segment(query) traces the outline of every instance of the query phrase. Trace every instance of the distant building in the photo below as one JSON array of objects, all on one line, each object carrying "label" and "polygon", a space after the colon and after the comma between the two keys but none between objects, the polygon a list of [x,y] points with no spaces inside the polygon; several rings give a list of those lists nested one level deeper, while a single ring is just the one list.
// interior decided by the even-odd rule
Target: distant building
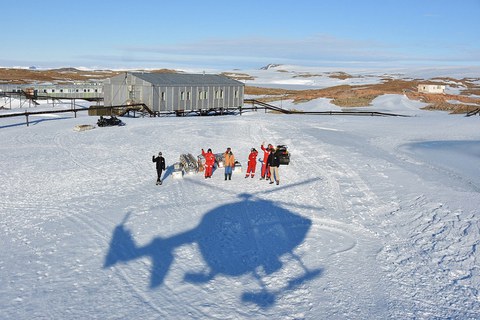
[{"label": "distant building", "polygon": [[116,106],[142,103],[155,112],[210,110],[214,110],[243,107],[244,87],[243,83],[220,75],[204,74],[151,73],[127,72],[105,80],[103,88],[105,106]]},{"label": "distant building", "polygon": [[423,84],[419,84],[418,87],[418,92],[423,93],[445,93],[445,85],[424,84]]},{"label": "distant building", "polygon": [[47,83],[17,84],[0,84],[0,92],[6,92],[17,93],[24,92],[30,97],[34,97],[34,99],[45,99],[49,98],[66,99],[72,99],[99,100],[103,98],[103,83],[99,82],[78,82],[80,83],[62,84]]}]

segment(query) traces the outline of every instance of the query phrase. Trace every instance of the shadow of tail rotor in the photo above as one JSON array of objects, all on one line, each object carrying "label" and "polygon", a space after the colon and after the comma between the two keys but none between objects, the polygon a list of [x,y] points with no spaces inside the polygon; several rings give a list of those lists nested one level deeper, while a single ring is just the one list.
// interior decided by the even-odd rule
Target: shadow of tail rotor
[{"label": "shadow of tail rotor", "polygon": [[152,259],[152,266],[150,282],[150,288],[154,288],[162,284],[170,268],[173,258],[172,251],[174,245],[171,240],[157,237],[148,244],[144,246],[138,246],[135,241],[131,232],[125,225],[131,213],[127,214],[119,225],[115,227],[106,257],[104,263],[103,268],[108,268],[120,263],[127,263],[143,257],[148,257]]},{"label": "shadow of tail rotor", "polygon": [[127,262],[133,259],[138,256],[137,252],[137,248],[134,242],[131,232],[125,227],[125,223],[126,223],[131,213],[127,213],[126,215],[120,224],[116,226],[113,232],[111,240],[109,245],[109,249],[105,259],[103,267],[106,268],[113,266],[121,262]]}]

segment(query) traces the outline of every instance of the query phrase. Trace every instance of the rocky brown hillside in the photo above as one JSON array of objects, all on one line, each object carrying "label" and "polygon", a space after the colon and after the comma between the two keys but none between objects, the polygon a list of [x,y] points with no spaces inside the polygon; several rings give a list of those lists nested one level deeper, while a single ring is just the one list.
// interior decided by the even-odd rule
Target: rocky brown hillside
[{"label": "rocky brown hillside", "polygon": [[[480,108],[480,85],[476,84],[479,80],[471,81],[464,79],[454,81],[461,84],[465,89],[458,94],[439,94],[419,93],[417,89],[418,84],[429,82],[416,80],[401,80],[385,79],[383,83],[378,84],[362,85],[355,86],[347,85],[335,86],[322,89],[300,90],[290,90],[266,88],[254,87],[245,87],[246,94],[263,96],[257,99],[266,102],[272,102],[280,100],[293,100],[295,104],[319,98],[330,98],[332,103],[340,107],[368,107],[373,100],[377,97],[386,94],[405,94],[408,98],[424,102],[428,104],[424,109],[448,111],[452,113],[465,113]],[[452,79],[446,79],[442,82],[436,81],[435,84],[449,84],[451,87]]]},{"label": "rocky brown hillside", "polygon": [[[11,68],[0,68],[0,83],[25,84],[37,82],[68,83],[78,81],[102,80],[116,75],[124,71],[100,70],[81,70],[73,68],[65,68],[45,70],[19,69]],[[163,69],[157,70],[149,70],[149,72],[166,73],[175,73],[175,70]]]},{"label": "rocky brown hillside", "polygon": [[[269,102],[288,99],[298,103],[320,98],[326,98],[331,99],[333,104],[342,107],[367,107],[377,97],[384,94],[405,94],[411,99],[419,100],[428,103],[427,109],[446,110],[455,113],[463,113],[480,108],[480,79],[455,79],[445,78],[431,79],[436,84],[442,84],[452,86],[463,86],[459,94],[430,94],[417,92],[417,85],[421,82],[417,80],[403,80],[386,78],[381,84],[375,84],[354,86],[348,85],[335,86],[322,89],[298,90],[292,90],[265,88],[250,86],[246,86],[245,94],[258,96],[258,100]],[[78,81],[89,81],[102,80],[116,75],[124,71],[100,70],[81,70],[73,68],[66,68],[46,70],[40,70],[5,68],[0,68],[0,83],[23,84],[39,82],[68,83]],[[239,80],[254,79],[250,75],[243,73],[223,73],[223,75]],[[148,70],[148,72],[169,73],[174,73],[179,71],[167,69]],[[350,77],[347,73],[331,73],[331,77],[340,77],[344,79]],[[305,77],[309,75],[301,75]],[[424,81],[421,83],[429,83]]]}]

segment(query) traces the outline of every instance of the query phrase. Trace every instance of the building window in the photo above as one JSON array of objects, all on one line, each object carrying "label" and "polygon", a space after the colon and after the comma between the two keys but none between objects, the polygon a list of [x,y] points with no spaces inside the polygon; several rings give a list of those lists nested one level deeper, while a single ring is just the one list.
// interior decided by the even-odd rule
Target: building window
[{"label": "building window", "polygon": [[182,91],[180,95],[180,100],[185,100],[185,92]]},{"label": "building window", "polygon": [[161,95],[161,100],[164,101],[166,100],[165,93],[166,92],[162,92]]},{"label": "building window", "polygon": [[191,92],[187,92],[187,100],[191,100]]},{"label": "building window", "polygon": [[220,90],[220,94],[219,98],[222,99],[224,98],[224,91],[222,90]]}]

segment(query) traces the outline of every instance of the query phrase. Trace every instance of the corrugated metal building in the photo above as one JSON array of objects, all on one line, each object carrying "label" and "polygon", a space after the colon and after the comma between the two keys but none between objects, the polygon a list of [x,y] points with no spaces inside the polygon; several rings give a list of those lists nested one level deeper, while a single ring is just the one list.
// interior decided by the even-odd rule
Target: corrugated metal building
[{"label": "corrugated metal building", "polygon": [[143,103],[155,112],[182,111],[188,111],[237,108],[243,106],[244,88],[244,83],[220,75],[202,74],[148,73],[129,72],[105,80],[103,89],[105,106],[113,106]]}]

